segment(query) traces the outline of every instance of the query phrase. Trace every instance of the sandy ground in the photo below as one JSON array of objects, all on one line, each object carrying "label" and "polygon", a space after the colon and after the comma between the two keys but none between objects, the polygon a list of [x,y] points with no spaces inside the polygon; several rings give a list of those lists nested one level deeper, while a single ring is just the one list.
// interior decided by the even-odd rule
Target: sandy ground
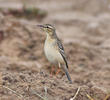
[{"label": "sandy ground", "polygon": [[[0,76],[1,74],[0,80],[2,87],[0,87],[0,100],[43,100],[38,96],[36,96],[37,93],[41,95],[42,97],[45,96],[45,88],[47,89],[46,100],[70,100],[70,98],[73,98],[78,88],[80,87],[79,93],[74,100],[91,100],[87,96],[87,94],[91,96],[94,100],[104,100],[105,96],[110,93],[110,27],[110,0],[77,0],[35,0],[29,1],[25,0],[23,1],[15,0],[17,1],[7,0],[0,0],[0,7],[4,8],[13,8],[13,9],[22,7],[24,3],[28,6],[34,6],[47,11],[47,15],[44,19],[40,21],[36,19],[29,20],[24,18],[17,18],[11,15],[4,16],[2,12],[0,14]],[[47,61],[44,55],[43,48],[43,44],[46,36],[47,35],[40,30],[34,25],[41,24],[45,23],[49,23],[53,24],[56,28],[57,33],[64,45],[65,50],[67,57],[69,65],[69,70],[73,83],[74,84],[69,84],[68,80],[67,80],[66,76],[61,73],[57,76],[50,76],[50,68],[51,64]],[[14,93],[5,87],[9,88],[17,92]],[[109,98],[105,100],[110,100]]]}]

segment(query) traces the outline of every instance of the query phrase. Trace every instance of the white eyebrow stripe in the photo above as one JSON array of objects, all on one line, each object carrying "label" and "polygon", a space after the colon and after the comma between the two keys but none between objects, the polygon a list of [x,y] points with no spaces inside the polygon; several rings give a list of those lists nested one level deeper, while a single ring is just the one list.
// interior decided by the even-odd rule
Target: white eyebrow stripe
[{"label": "white eyebrow stripe", "polygon": [[51,26],[47,26],[52,29],[54,27]]}]

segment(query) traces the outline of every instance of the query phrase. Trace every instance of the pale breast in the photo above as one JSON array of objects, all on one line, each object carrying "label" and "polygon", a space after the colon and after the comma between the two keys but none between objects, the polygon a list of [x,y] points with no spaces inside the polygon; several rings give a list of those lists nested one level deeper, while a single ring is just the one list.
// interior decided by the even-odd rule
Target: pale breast
[{"label": "pale breast", "polygon": [[64,61],[61,55],[55,47],[55,43],[54,46],[53,46],[52,42],[48,42],[48,40],[46,40],[44,47],[44,51],[46,56],[49,61],[50,62],[54,64],[58,64],[58,62],[61,63],[65,62]]}]

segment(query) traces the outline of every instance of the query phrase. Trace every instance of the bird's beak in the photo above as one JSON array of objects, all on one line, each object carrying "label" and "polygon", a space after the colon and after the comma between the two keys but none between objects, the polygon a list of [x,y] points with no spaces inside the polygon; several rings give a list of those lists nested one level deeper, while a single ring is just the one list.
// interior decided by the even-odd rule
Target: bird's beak
[{"label": "bird's beak", "polygon": [[36,25],[42,29],[42,28],[46,28],[42,25]]}]

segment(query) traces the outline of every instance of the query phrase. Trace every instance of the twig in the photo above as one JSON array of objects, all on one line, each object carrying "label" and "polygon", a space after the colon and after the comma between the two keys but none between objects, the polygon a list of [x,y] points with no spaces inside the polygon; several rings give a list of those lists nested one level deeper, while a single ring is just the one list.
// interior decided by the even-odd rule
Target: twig
[{"label": "twig", "polygon": [[70,98],[70,100],[74,100],[78,94],[80,90],[80,88],[79,86],[73,98]]},{"label": "twig", "polygon": [[90,95],[86,94],[86,95],[90,100],[94,100]]},{"label": "twig", "polygon": [[44,87],[45,93],[45,97],[47,100],[47,87]]},{"label": "twig", "polygon": [[33,93],[34,94],[39,97],[43,100],[48,100],[47,97],[47,89],[48,88],[44,87],[45,92],[45,96],[44,97],[37,93],[38,92],[32,91]]},{"label": "twig", "polygon": [[44,97],[41,96],[41,95],[34,91],[32,91],[33,93],[34,94],[44,100],[45,100]]},{"label": "twig", "polygon": [[19,94],[15,91],[8,87],[0,85],[0,87],[2,87],[14,93],[15,95],[16,93],[16,96],[22,100],[22,98],[25,100],[21,94]]},{"label": "twig", "polygon": [[103,99],[105,100],[109,99],[110,95],[110,94],[108,95]]}]

